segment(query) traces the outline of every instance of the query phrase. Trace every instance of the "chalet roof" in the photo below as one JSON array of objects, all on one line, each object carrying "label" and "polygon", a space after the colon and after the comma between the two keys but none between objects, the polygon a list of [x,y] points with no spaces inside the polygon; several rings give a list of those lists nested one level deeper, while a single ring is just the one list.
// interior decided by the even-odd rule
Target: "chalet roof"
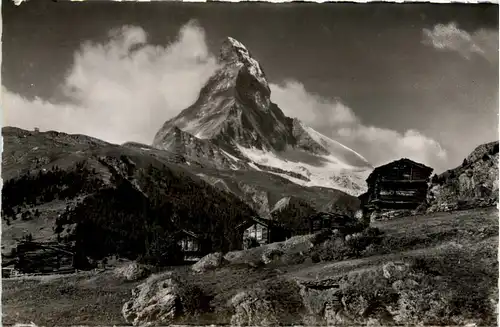
[{"label": "chalet roof", "polygon": [[434,169],[423,164],[414,161],[407,158],[401,158],[403,159],[396,160],[381,166],[375,168],[369,176],[366,181],[368,181],[382,173],[384,171],[394,166],[400,165],[403,164],[407,164],[428,171],[429,175],[431,174],[431,173]]},{"label": "chalet roof", "polygon": [[184,229],[183,228],[180,232],[183,234],[190,236],[194,238],[199,238],[201,237],[197,234],[191,231]]}]

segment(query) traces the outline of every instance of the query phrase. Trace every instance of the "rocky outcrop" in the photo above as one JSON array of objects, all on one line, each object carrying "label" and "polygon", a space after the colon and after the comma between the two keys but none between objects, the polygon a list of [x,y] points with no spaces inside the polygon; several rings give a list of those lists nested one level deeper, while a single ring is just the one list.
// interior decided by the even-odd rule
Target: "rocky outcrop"
[{"label": "rocky outcrop", "polygon": [[432,178],[432,183],[428,193],[428,212],[452,210],[495,205],[498,201],[498,160],[499,156],[498,151],[499,142],[492,142],[478,147],[464,160],[462,165]]},{"label": "rocky outcrop", "polygon": [[179,278],[169,272],[164,274],[152,275],[149,279],[132,290],[132,297],[129,301],[125,303],[122,309],[122,314],[126,321],[135,326],[148,326],[169,325],[175,322],[180,318],[189,314],[193,311],[200,302],[202,297],[201,293],[189,286]]}]

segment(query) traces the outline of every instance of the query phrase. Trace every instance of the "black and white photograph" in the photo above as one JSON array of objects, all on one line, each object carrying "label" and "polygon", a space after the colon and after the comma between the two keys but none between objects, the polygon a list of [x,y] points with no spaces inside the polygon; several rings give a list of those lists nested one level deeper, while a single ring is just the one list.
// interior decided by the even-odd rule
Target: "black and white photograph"
[{"label": "black and white photograph", "polygon": [[499,180],[499,4],[488,3],[241,2],[6,0],[2,1],[1,87],[2,129],[1,200],[2,326],[498,326]]}]

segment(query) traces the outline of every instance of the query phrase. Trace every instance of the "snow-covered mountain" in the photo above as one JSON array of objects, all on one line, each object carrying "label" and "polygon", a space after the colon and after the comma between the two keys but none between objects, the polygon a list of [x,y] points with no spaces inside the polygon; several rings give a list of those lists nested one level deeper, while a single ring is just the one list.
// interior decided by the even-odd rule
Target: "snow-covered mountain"
[{"label": "snow-covered mountain", "polygon": [[157,133],[153,142],[153,147],[178,153],[184,157],[188,165],[195,164],[210,168],[240,170],[259,170],[274,173],[303,186],[320,186],[338,189],[357,196],[364,191],[365,180],[372,168],[365,158],[351,149],[319,133],[296,119],[287,117],[277,105],[270,101],[271,92],[263,69],[243,44],[229,36],[223,43],[219,57],[220,67],[202,88],[196,102],[175,117],[167,121]]}]

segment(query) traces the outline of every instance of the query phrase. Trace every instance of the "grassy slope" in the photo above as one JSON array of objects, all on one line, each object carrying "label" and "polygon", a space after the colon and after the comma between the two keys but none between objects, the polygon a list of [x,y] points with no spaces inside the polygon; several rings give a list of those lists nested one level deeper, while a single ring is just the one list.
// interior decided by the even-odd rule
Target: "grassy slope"
[{"label": "grassy slope", "polygon": [[[212,303],[217,309],[211,319],[223,319],[226,323],[230,313],[222,307],[238,290],[268,282],[267,286],[277,286],[271,291],[286,297],[286,286],[282,279],[301,279],[332,278],[348,273],[361,281],[358,285],[369,285],[382,277],[376,271],[383,262],[424,258],[426,271],[440,274],[445,281],[448,288],[454,290],[467,286],[459,296],[474,300],[478,292],[488,292],[495,288],[498,268],[497,255],[498,233],[498,210],[491,208],[451,213],[439,213],[428,216],[408,217],[393,221],[377,223],[377,227],[386,232],[386,241],[365,258],[336,262],[322,262],[314,265],[309,261],[299,265],[262,268],[253,268],[244,264],[240,264],[199,275],[185,274],[189,280],[202,287],[206,294],[214,297]],[[122,304],[127,299],[134,284],[121,282],[112,276],[109,271],[93,278],[86,276],[71,276],[50,280],[37,279],[25,280],[3,280],[3,302],[4,324],[33,321],[42,325],[57,321],[59,325],[80,324],[123,324],[120,312]],[[295,299],[289,303],[292,307],[289,312],[294,311]],[[250,254],[249,261],[253,260],[254,254]]]}]

